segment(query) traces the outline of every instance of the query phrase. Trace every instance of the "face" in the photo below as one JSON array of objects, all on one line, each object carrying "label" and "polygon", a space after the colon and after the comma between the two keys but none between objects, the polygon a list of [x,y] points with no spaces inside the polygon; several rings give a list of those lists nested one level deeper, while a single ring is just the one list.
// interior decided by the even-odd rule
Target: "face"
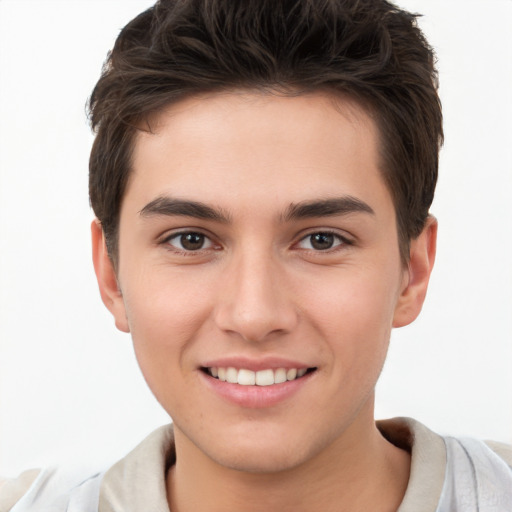
[{"label": "face", "polygon": [[151,132],[141,132],[136,138],[133,170],[120,211],[118,276],[114,275],[97,227],[94,231],[96,268],[104,301],[115,316],[118,328],[131,332],[140,367],[153,393],[174,420],[177,441],[221,466],[251,471],[274,471],[295,467],[329,450],[342,449],[365,435],[373,421],[373,391],[385,357],[392,326],[408,323],[418,314],[423,298],[428,264],[421,260],[426,245],[411,259],[414,272],[401,265],[393,204],[378,167],[377,133],[373,121],[355,104],[318,94],[290,98],[246,92],[214,95],[186,100],[165,110],[151,124]]}]

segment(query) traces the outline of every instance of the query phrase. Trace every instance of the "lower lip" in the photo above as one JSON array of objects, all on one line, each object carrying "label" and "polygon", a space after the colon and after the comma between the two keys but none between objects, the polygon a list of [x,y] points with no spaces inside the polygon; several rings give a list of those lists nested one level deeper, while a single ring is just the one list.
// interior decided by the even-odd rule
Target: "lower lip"
[{"label": "lower lip", "polygon": [[257,409],[273,407],[287,400],[300,390],[313,376],[317,372],[310,372],[299,378],[294,380],[268,386],[257,386],[255,385],[247,386],[225,382],[220,380],[200,371],[201,377],[207,386],[215,393],[223,399],[231,403],[241,407]]}]

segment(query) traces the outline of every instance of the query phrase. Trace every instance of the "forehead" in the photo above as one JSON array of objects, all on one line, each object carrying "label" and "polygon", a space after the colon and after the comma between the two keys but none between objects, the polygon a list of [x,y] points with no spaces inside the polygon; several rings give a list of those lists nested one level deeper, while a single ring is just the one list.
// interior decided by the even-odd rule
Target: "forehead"
[{"label": "forehead", "polygon": [[127,196],[136,192],[142,204],[154,200],[157,195],[183,196],[195,200],[212,201],[223,206],[235,205],[242,195],[250,194],[253,199],[273,197],[276,203],[307,200],[312,195],[323,197],[360,194],[364,192],[367,200],[387,192],[379,170],[378,139],[375,123],[361,106],[351,100],[318,93],[292,97],[246,92],[219,93],[195,97],[176,103],[151,118],[147,130],[137,132],[132,162],[132,173],[127,189]]}]

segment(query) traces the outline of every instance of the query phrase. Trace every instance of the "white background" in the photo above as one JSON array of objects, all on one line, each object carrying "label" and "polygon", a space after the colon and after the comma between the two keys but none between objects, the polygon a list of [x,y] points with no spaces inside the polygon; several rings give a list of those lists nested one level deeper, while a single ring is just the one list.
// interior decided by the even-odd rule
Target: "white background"
[{"label": "white background", "polygon": [[[156,426],[169,421],[144,384],[133,356],[129,337],[117,332],[97,293],[90,256],[89,224],[92,217],[87,198],[87,160],[92,139],[83,109],[107,52],[122,25],[152,3],[145,0],[0,0],[0,474],[13,475],[25,468],[56,463],[77,463],[99,467],[121,457]],[[390,355],[378,387],[377,416],[412,415],[440,432],[512,441],[512,22],[512,0],[402,0],[399,5],[426,14],[420,23],[438,53],[447,140],[442,155],[438,193],[432,210],[440,221],[438,259],[424,311],[416,324],[393,333]]]}]

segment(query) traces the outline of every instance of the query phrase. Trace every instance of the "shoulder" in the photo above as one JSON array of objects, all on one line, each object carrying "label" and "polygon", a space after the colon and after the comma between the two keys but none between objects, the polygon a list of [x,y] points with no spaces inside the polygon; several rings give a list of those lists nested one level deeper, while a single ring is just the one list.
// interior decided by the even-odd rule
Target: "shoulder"
[{"label": "shoulder", "polygon": [[97,511],[98,495],[102,474],[97,473],[91,476],[83,470],[51,468],[47,469],[31,470],[24,472],[14,479],[3,479],[0,483],[0,512],[32,512],[46,510],[52,510],[52,512],[88,512]]},{"label": "shoulder", "polygon": [[507,444],[494,441],[485,441],[485,444],[497,455],[508,464],[508,466],[512,468],[512,445]]},{"label": "shoulder", "polygon": [[17,478],[4,478],[0,477],[0,512],[6,512],[12,509],[12,508],[28,490],[41,471],[40,469],[32,469],[23,472]]},{"label": "shoulder", "polygon": [[0,479],[0,512],[96,512],[100,510],[167,510],[165,479],[166,468],[174,462],[175,456],[172,427],[168,425],[157,430],[151,434],[126,456],[104,472],[97,473],[85,468],[58,468],[40,469],[27,471],[12,479]]},{"label": "shoulder", "polygon": [[477,439],[446,437],[445,441],[447,449],[447,464],[445,482],[442,499],[452,508],[441,509],[440,512],[447,510],[464,510],[473,509],[482,511],[509,512],[512,501],[512,470],[511,447],[498,443],[487,444]]},{"label": "shoulder", "polygon": [[409,418],[397,418],[378,423],[379,429],[390,442],[410,452],[412,456],[409,484],[399,512],[414,512],[421,510],[432,512],[465,512],[469,510],[478,510],[482,512],[509,512],[512,501],[512,447],[501,443],[480,441],[475,439],[451,437],[437,434],[418,422]]}]

